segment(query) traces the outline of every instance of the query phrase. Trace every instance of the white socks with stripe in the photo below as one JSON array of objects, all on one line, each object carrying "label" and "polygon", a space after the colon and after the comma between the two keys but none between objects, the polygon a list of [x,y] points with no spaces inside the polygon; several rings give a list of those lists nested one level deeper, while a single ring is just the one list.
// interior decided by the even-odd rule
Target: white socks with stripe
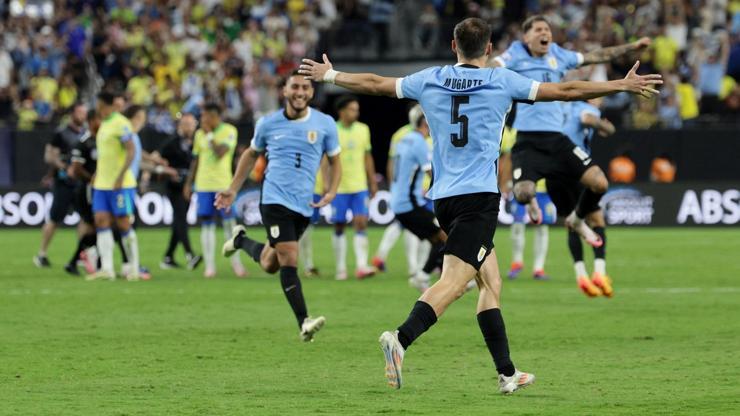
[{"label": "white socks with stripe", "polygon": [[545,263],[548,250],[549,240],[549,227],[546,225],[540,225],[535,227],[534,254],[534,271],[544,270]]},{"label": "white socks with stripe", "polygon": [[353,244],[355,253],[356,263],[356,270],[365,270],[369,268],[368,265],[369,240],[365,231],[361,231],[359,232],[355,232],[353,240]]},{"label": "white socks with stripe", "polygon": [[314,268],[312,244],[312,236],[314,225],[309,225],[299,240],[299,255],[303,260],[305,270],[310,270]]},{"label": "white socks with stripe", "polygon": [[115,274],[113,256],[113,252],[115,244],[112,230],[108,228],[97,230],[97,249],[101,262],[101,271],[112,276]]},{"label": "white socks with stripe", "polygon": [[336,274],[346,273],[346,262],[347,244],[346,237],[344,233],[337,235],[336,232],[332,234],[332,242],[335,256],[336,266]]},{"label": "white socks with stripe", "polygon": [[385,261],[387,258],[390,251],[393,247],[400,236],[402,232],[402,227],[398,221],[394,221],[386,227],[379,246],[376,256]]},{"label": "white socks with stripe", "polygon": [[525,224],[521,223],[513,223],[511,226],[512,255],[512,263],[523,263],[523,259],[525,244]]},{"label": "white socks with stripe", "polygon": [[137,235],[134,229],[130,228],[126,233],[122,233],[122,242],[128,258],[130,267],[130,276],[135,277],[139,277],[140,267],[140,261],[138,243]]},{"label": "white socks with stripe", "polygon": [[205,272],[215,272],[216,268],[215,259],[215,248],[216,242],[215,231],[216,223],[204,223],[201,227],[201,241],[203,257],[205,265]]},{"label": "white socks with stripe", "polygon": [[408,276],[414,276],[420,268],[417,256],[419,248],[420,240],[412,233],[408,230],[404,230],[404,246],[406,254],[408,267]]}]

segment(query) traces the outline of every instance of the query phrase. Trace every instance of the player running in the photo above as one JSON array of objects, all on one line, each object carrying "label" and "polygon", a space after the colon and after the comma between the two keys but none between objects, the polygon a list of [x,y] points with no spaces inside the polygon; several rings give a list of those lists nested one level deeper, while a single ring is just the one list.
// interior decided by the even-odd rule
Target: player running
[{"label": "player running", "polygon": [[[334,199],[341,177],[340,149],[335,122],[331,117],[308,106],[315,92],[311,82],[295,73],[288,78],[284,87],[285,107],[258,120],[250,147],[241,156],[233,179],[227,190],[218,193],[216,197],[216,208],[223,209],[230,207],[238,191],[254,166],[260,153],[267,152],[268,165],[263,183],[260,207],[262,221],[267,232],[268,244],[259,243],[247,236],[245,226],[235,226],[233,237],[223,245],[223,254],[228,257],[242,249],[268,273],[273,274],[279,270],[282,288],[297,320],[302,341],[311,341],[327,320],[322,316],[309,318],[297,270],[298,258],[298,241],[309,223],[313,208],[327,205]],[[328,158],[331,174],[329,189],[318,202],[312,203],[312,194],[321,159],[325,154]]]},{"label": "player running", "polygon": [[[434,214],[425,207],[426,203],[423,191],[424,176],[431,175],[431,167],[432,155],[425,139],[429,134],[429,128],[420,105],[416,104],[409,112],[409,120],[414,129],[405,136],[397,143],[393,160],[393,174],[389,179],[391,183],[391,209],[402,226],[407,230],[411,232],[420,240],[428,240],[431,244],[431,250],[427,251],[424,267],[408,280],[410,284],[423,292],[429,288],[430,274],[436,267],[442,254],[442,250],[447,237],[437,224]],[[416,253],[407,253],[408,257]]]},{"label": "player running", "polygon": [[[216,217],[221,216],[225,240],[233,238],[232,231],[236,223],[232,209],[214,209],[214,202],[218,192],[228,189],[232,179],[232,168],[238,133],[236,127],[221,120],[220,113],[221,109],[218,104],[209,103],[205,107],[201,117],[201,127],[195,133],[192,153],[194,157],[185,187],[183,192],[186,199],[190,200],[193,188],[193,179],[197,202],[197,215],[201,222],[201,237],[202,253],[205,265],[204,278],[212,278],[216,277],[216,264],[215,260],[216,246]],[[246,276],[246,271],[238,256],[231,257],[231,266],[236,276],[241,277]]]},{"label": "player running", "polygon": [[[600,238],[603,244],[593,248],[594,254],[594,272],[590,280],[583,260],[583,249],[580,239],[574,232],[570,231],[568,235],[568,245],[573,259],[576,278],[579,287],[588,297],[595,297],[602,294],[608,297],[614,296],[611,281],[606,272],[606,264],[605,260],[606,248],[605,221],[602,209],[598,207],[595,211],[589,212],[585,218],[587,223]],[[595,132],[604,138],[616,132],[612,123],[605,119],[601,119],[601,113],[598,107],[599,99],[593,99],[588,102],[581,101],[569,103],[563,103],[565,117],[564,134],[580,149],[590,156],[591,152],[591,144]],[[558,210],[572,210],[576,205],[583,186],[577,181],[569,181],[547,180],[548,190]]]},{"label": "player running", "polygon": [[370,132],[368,125],[358,121],[360,108],[357,98],[352,96],[343,96],[338,99],[336,106],[338,116],[337,127],[340,146],[343,150],[340,155],[343,169],[338,193],[332,203],[332,219],[335,229],[332,239],[336,263],[336,280],[346,280],[347,276],[346,264],[347,244],[344,232],[348,211],[352,213],[352,222],[355,232],[353,241],[356,263],[355,276],[360,279],[372,276],[375,270],[368,266],[368,255],[369,245],[366,231],[368,219],[368,203],[377,191],[374,162],[372,158]]},{"label": "player running", "polygon": [[420,102],[432,132],[434,181],[430,192],[441,228],[448,235],[441,278],[419,298],[405,322],[395,331],[384,332],[379,339],[386,359],[386,376],[391,387],[399,388],[402,384],[402,363],[405,352],[415,339],[431,327],[453,301],[460,297],[470,279],[476,279],[480,291],[477,307],[479,325],[499,374],[499,390],[503,393],[511,393],[534,382],[534,375],[517,370],[510,358],[504,322],[501,314],[499,298],[501,282],[493,244],[500,199],[497,183],[497,163],[501,133],[506,115],[514,100],[539,101],[567,101],[597,97],[623,91],[647,95],[656,94],[652,84],[661,83],[659,75],[640,76],[635,74],[636,64],[625,79],[606,82],[541,83],[504,69],[484,68],[492,51],[490,26],[480,18],[468,18],[456,25],[451,49],[457,54],[458,65],[429,68],[403,78],[390,78],[368,73],[354,74],[335,71],[325,54],[321,63],[305,58],[299,70],[309,79],[335,84],[359,93],[414,99]]},{"label": "player running", "polygon": [[[541,211],[536,200],[536,183],[540,178],[579,180],[585,187],[574,210],[570,212],[561,211],[560,215],[566,216],[566,225],[584,238],[592,246],[602,245],[601,238],[582,221],[588,214],[598,209],[598,203],[608,187],[606,176],[587,154],[572,143],[562,134],[563,112],[560,103],[535,103],[517,105],[517,116],[512,127],[518,130],[517,141],[512,151],[512,159],[514,186],[513,191],[517,201],[528,206],[528,212],[534,223],[540,222]],[[539,82],[558,83],[567,71],[583,65],[606,62],[630,52],[640,51],[650,45],[650,38],[644,38],[629,44],[601,49],[584,54],[567,50],[552,42],[552,35],[549,23],[543,15],[529,17],[523,24],[523,41],[514,41],[505,53],[494,58],[492,65],[504,67]],[[636,65],[631,71],[636,71]]]},{"label": "player running", "polygon": [[98,95],[97,111],[102,120],[96,136],[98,162],[93,184],[93,208],[95,224],[97,231],[97,246],[102,268],[97,273],[87,276],[88,280],[104,279],[115,280],[113,253],[114,239],[111,227],[116,226],[121,235],[122,240],[130,265],[130,273],[125,277],[130,281],[139,280],[139,251],[136,233],[131,224],[130,217],[133,213],[136,180],[130,168],[136,153],[133,137],[133,128],[129,120],[115,109],[114,102],[115,96],[107,91]]}]

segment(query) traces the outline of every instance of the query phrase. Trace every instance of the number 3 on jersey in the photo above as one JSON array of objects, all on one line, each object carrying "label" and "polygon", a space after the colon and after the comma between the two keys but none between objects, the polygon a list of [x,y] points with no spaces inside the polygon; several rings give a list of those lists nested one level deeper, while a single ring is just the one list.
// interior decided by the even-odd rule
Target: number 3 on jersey
[{"label": "number 3 on jersey", "polygon": [[450,136],[452,145],[456,147],[464,147],[468,142],[468,116],[459,114],[459,109],[460,105],[469,103],[469,96],[465,95],[456,95],[451,97],[452,98],[451,111],[451,124],[460,124],[459,130],[459,134],[453,133]]}]

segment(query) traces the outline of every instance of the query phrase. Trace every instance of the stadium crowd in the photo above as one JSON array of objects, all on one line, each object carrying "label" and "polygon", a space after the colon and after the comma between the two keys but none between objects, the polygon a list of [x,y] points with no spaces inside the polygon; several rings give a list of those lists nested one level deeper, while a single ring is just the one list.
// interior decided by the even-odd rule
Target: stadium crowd
[{"label": "stadium crowd", "polygon": [[[555,41],[569,48],[585,51],[620,44],[646,35],[654,38],[653,46],[640,57],[644,70],[664,73],[666,92],[658,99],[637,101],[619,94],[606,100],[604,113],[635,128],[678,128],[707,113],[709,118],[740,112],[740,0],[642,0],[635,2],[571,0],[533,0],[518,2],[457,0],[311,0],[194,1],[138,0],[57,1],[40,2],[54,5],[51,13],[33,15],[16,2],[0,4],[0,120],[14,122],[19,130],[31,130],[36,123],[50,123],[67,113],[76,100],[90,101],[102,87],[126,92],[131,103],[148,108],[148,126],[161,133],[174,133],[176,113],[197,112],[204,101],[217,101],[226,109],[225,119],[234,122],[251,119],[278,108],[277,81],[296,68],[300,56],[314,56],[317,50],[327,51],[340,60],[396,60],[445,58],[449,55],[448,27],[465,17],[478,16],[492,23],[498,53],[521,35],[519,25],[526,15],[538,12],[547,16],[556,30]],[[599,81],[626,73],[628,61],[592,66],[570,76]]]}]

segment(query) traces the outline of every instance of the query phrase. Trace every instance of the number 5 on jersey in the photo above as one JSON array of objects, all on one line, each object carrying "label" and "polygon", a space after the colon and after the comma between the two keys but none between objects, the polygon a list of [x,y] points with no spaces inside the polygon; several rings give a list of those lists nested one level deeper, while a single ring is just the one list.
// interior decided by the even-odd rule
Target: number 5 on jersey
[{"label": "number 5 on jersey", "polygon": [[459,114],[459,109],[460,105],[469,103],[469,96],[465,95],[456,95],[451,97],[452,98],[451,111],[451,124],[460,124],[459,130],[459,134],[455,133],[451,134],[451,142],[454,147],[464,147],[468,142],[468,116]]}]

